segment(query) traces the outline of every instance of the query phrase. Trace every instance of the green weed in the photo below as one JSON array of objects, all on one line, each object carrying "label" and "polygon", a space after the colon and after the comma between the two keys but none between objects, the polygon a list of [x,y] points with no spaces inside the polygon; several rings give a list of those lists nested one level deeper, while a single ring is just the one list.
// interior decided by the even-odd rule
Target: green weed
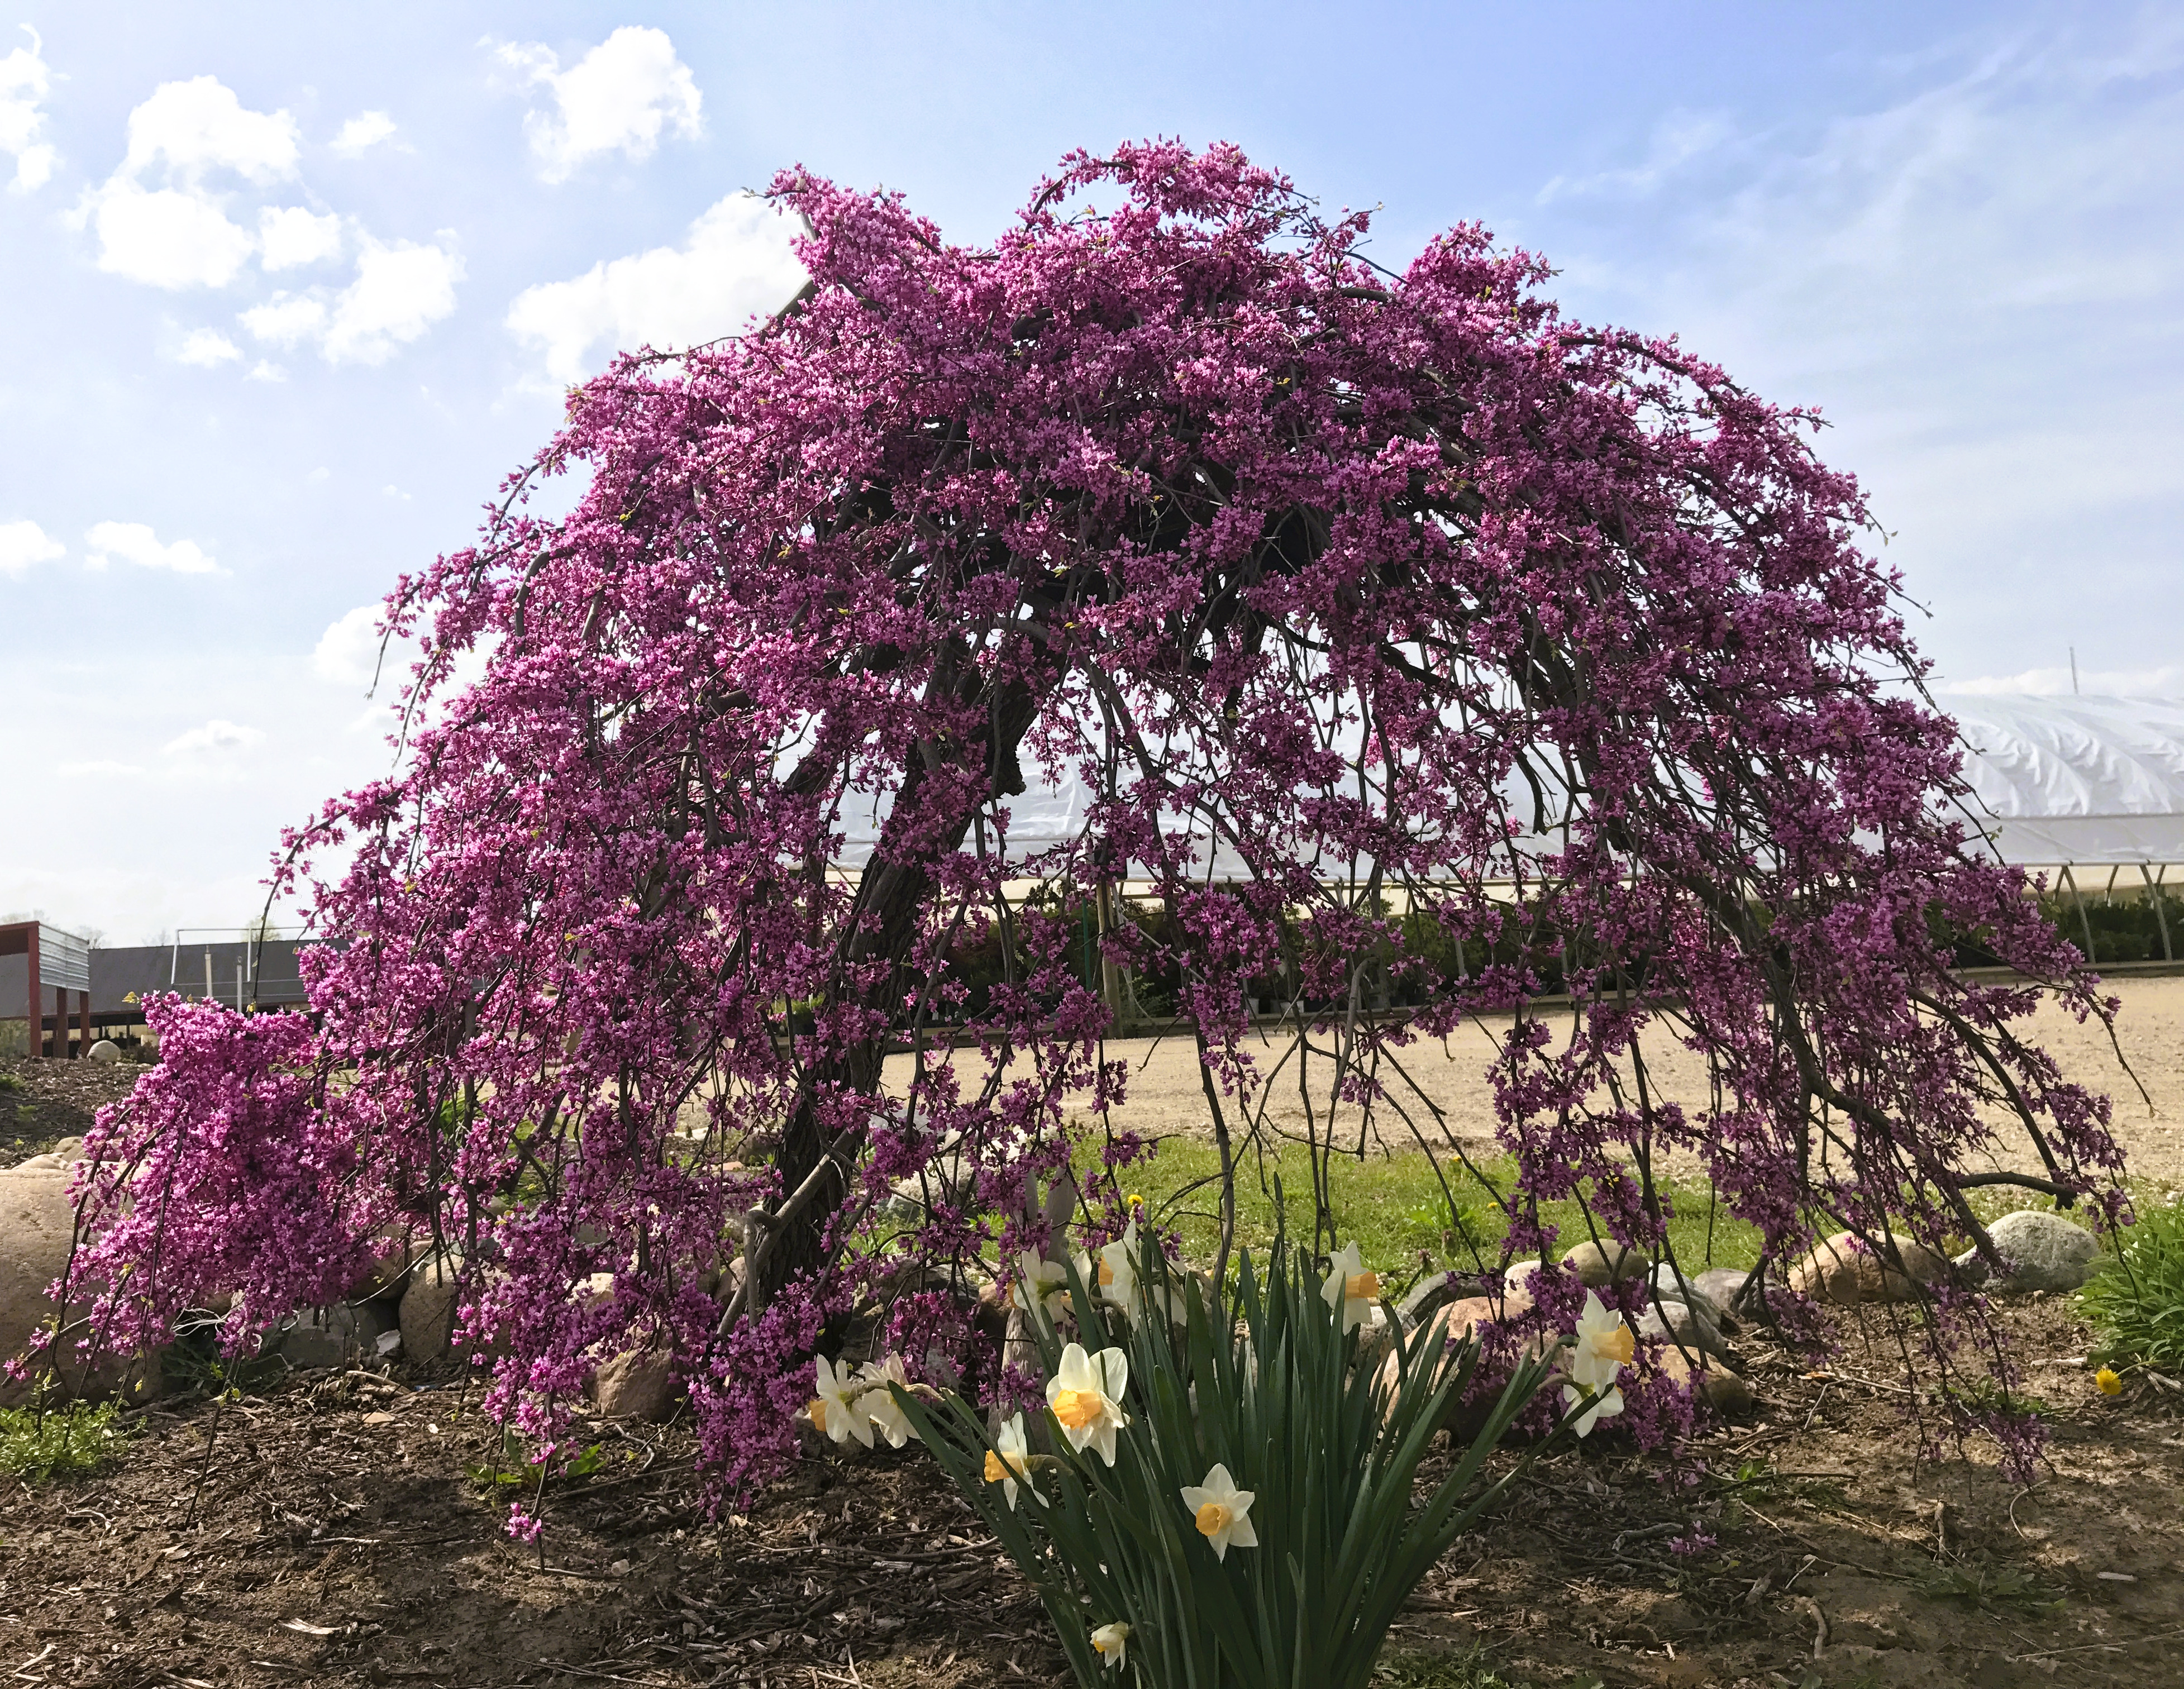
[{"label": "green weed", "polygon": [[2109,1257],[2078,1297],[2081,1312],[2103,1335],[2098,1357],[2168,1368],[2184,1363],[2184,1204],[2146,1201],[2139,1207],[2137,1221],[2120,1234],[2120,1256]]},{"label": "green weed", "polygon": [[42,1410],[36,1406],[0,1409],[0,1469],[32,1483],[86,1476],[117,1458],[128,1439],[114,1405],[75,1402]]}]

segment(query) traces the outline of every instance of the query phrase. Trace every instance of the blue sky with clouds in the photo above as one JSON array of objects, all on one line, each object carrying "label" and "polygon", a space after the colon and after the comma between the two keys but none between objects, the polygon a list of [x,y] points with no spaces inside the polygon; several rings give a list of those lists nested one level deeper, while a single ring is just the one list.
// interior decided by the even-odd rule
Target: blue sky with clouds
[{"label": "blue sky with clouds", "polygon": [[710,337],[786,297],[796,278],[777,231],[736,194],[794,161],[854,184],[894,187],[959,239],[989,238],[1065,149],[1153,133],[1236,140],[1330,205],[1379,205],[1376,256],[1396,266],[1435,230],[1470,217],[1552,259],[1572,314],[1680,336],[1770,397],[1820,405],[1836,425],[1823,449],[1868,482],[1947,686],[2064,689],[2072,645],[2091,690],[2183,694],[2176,529],[2183,488],[2184,14],[2159,6],[1622,4],[1251,6],[138,5],[0,0],[0,662],[8,750],[0,806],[0,912],[31,909],[126,940],[244,919],[279,827],[385,764],[381,725],[364,700],[365,613],[398,571],[464,542],[499,480],[548,438],[564,383],[598,367],[615,345]]}]

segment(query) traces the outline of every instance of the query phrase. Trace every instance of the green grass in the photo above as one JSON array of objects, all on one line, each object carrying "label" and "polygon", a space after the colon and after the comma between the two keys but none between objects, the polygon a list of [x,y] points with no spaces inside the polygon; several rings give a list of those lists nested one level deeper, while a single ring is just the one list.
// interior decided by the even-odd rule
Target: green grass
[{"label": "green grass", "polygon": [[[1423,1151],[1336,1159],[1329,1171],[1330,1197],[1346,1242],[1355,1238],[1368,1262],[1401,1279],[1428,1255],[1436,1268],[1468,1269],[1497,1262],[1508,1221],[1495,1198],[1514,1187],[1513,1166],[1504,1158],[1480,1165],[1485,1184],[1451,1160],[1440,1169],[1448,1193]],[[1155,1218],[1176,1227],[1189,1259],[1212,1260],[1218,1246],[1217,1151],[1198,1140],[1170,1140],[1148,1161],[1121,1175],[1127,1191],[1142,1195]],[[1266,1158],[1263,1185],[1259,1162],[1247,1157],[1237,1170],[1238,1242],[1262,1254],[1276,1230],[1275,1178],[1284,1189],[1289,1235],[1308,1240],[1312,1231],[1312,1169],[1303,1146],[1285,1145]],[[1702,1180],[1668,1186],[1670,1240],[1678,1261],[1694,1274],[1712,1266],[1746,1268],[1757,1260],[1759,1230],[1718,1208],[1709,1228],[1710,1188]],[[1543,1204],[1543,1215],[1558,1226],[1564,1249],[1590,1235],[1577,1201]]]},{"label": "green grass", "polygon": [[127,1439],[114,1403],[94,1405],[79,1402],[40,1412],[35,1408],[0,1408],[0,1469],[32,1483],[87,1475],[118,1457]]},{"label": "green grass", "polygon": [[[1406,1650],[1384,1654],[1374,1667],[1372,1680],[1373,1689],[1524,1689],[1530,1681],[1513,1676],[1481,1650],[1474,1648],[1462,1654]],[[1573,1681],[1567,1689],[1600,1689],[1600,1679],[1588,1676]]]},{"label": "green grass", "polygon": [[2184,1203],[2140,1199],[2136,1224],[2121,1232],[2120,1257],[2110,1255],[2079,1296],[2080,1309],[2103,1335],[2098,1354],[2103,1360],[2141,1363],[2166,1370],[2184,1364]]}]

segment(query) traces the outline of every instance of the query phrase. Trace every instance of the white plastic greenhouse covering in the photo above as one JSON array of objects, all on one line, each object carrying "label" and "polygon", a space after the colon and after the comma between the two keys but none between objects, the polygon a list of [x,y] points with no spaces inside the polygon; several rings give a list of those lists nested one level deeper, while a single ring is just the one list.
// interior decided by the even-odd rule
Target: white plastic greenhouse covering
[{"label": "white plastic greenhouse covering", "polygon": [[[2042,866],[2184,863],[2184,701],[2028,695],[1944,695],[1938,703],[1959,722],[1968,749],[1965,773],[1977,800],[1970,820],[1987,833],[1992,849],[2006,862]],[[1073,778],[1050,789],[1034,778],[1028,791],[1011,800],[1010,856],[1031,856],[1074,835],[1084,821],[1086,793]],[[855,867],[867,858],[878,837],[884,801],[865,814],[849,816],[842,866]],[[1216,854],[1215,874],[1242,871],[1225,849]],[[1515,812],[1528,814],[1531,805],[1512,791]]]},{"label": "white plastic greenhouse covering", "polygon": [[1977,817],[2003,861],[2029,865],[2123,865],[2184,863],[2184,700],[2081,696],[1942,696],[1939,704],[1958,720],[1970,750],[1964,772],[1986,815]]}]

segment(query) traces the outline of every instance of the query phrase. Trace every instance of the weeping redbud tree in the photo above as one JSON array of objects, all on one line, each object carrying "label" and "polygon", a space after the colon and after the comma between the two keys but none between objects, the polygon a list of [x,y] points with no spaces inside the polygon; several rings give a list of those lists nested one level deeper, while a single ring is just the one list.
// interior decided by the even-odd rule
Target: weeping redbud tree
[{"label": "weeping redbud tree", "polygon": [[[672,1354],[716,1473],[743,1486],[780,1469],[831,1321],[878,1296],[889,1344],[913,1357],[967,1352],[968,1269],[1046,1243],[1044,1198],[1088,1133],[1111,1168],[1140,1149],[1110,1118],[1127,1084],[1100,973],[1163,974],[1200,1058],[1228,1256],[1238,1173],[1268,1141],[1267,1090],[1318,1063],[1369,1135],[1454,1152],[1416,1066],[1471,1017],[1491,1017],[1499,1137],[1518,1170],[1507,1252],[1552,1251],[1540,1204],[1580,1194],[1598,1233],[1658,1251],[1666,1241],[1665,1157],[1693,1154],[1777,1269],[1825,1226],[1872,1240],[1983,1239],[1965,1190],[2002,1178],[2120,1210],[2106,1109],[2014,1032],[2044,984],[2082,1017],[2113,1012],[2013,872],[1968,849],[1954,727],[1928,703],[1858,486],[1815,458],[1811,415],[1763,403],[1673,342],[1571,324],[1539,292],[1546,266],[1461,225],[1396,275],[1363,257],[1364,215],[1333,219],[1234,150],[1156,143],[1070,158],[991,248],[954,247],[899,201],[786,172],[771,192],[801,222],[808,287],[782,315],[736,340],[621,360],[570,396],[566,426],[464,549],[398,587],[387,625],[426,641],[398,773],[328,806],[280,871],[313,906],[310,1022],[189,1029],[214,1011],[165,1006],[165,1062],[103,1129],[121,1141],[92,1204],[106,1225],[76,1272],[117,1336],[144,1338],[213,1291],[238,1292],[231,1341],[295,1304],[336,1297],[389,1228],[429,1235],[464,1263],[466,1328],[494,1341],[493,1407],[543,1436],[604,1357],[647,1346]],[[1062,777],[1089,794],[1067,838],[1012,842],[1012,801]],[[1664,1100],[1646,1057],[1663,1040],[1703,1054],[1708,1096]],[[1951,967],[1963,934],[2016,967],[2024,983],[1974,983]],[[883,1218],[892,1185],[926,1173],[934,1196],[915,1224]],[[968,995],[950,957],[997,945],[1000,983]],[[1578,1290],[1548,1272],[1536,1318],[1568,1329]],[[1116,1226],[1112,1179],[1077,1185],[1095,1236]],[[528,513],[540,477],[582,488],[564,519]],[[1285,1003],[1283,1040],[1250,1036],[1249,996]],[[1315,1162],[1345,1149],[1314,1117]],[[1942,1290],[1941,1327],[1977,1307]],[[1410,1006],[1369,1012],[1390,979]]]}]

